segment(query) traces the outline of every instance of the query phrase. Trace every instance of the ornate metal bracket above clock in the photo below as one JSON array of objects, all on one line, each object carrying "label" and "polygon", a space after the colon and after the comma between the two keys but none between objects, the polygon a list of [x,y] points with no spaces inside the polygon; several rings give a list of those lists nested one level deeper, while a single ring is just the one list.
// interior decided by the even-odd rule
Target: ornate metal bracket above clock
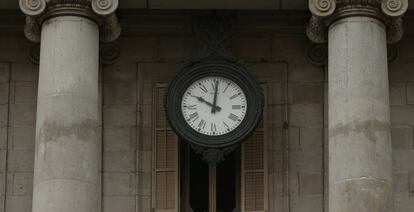
[{"label": "ornate metal bracket above clock", "polygon": [[208,59],[214,59],[232,61],[237,61],[237,58],[230,52],[233,37],[235,33],[234,26],[234,16],[227,15],[221,15],[214,11],[205,14],[193,16],[193,32],[196,38],[197,42],[197,49],[194,55],[186,61],[187,63],[184,63],[186,66],[191,65],[190,63],[196,63],[201,60]]},{"label": "ornate metal bracket above clock", "polygon": [[198,48],[195,54],[184,62],[180,72],[170,84],[167,93],[165,107],[170,125],[181,138],[189,142],[196,152],[203,155],[203,159],[213,166],[223,160],[225,155],[236,149],[243,140],[252,133],[260,121],[264,102],[262,91],[260,86],[243,63],[230,53],[231,42],[234,32],[231,18],[213,12],[208,14],[194,17],[193,29],[198,42]]}]

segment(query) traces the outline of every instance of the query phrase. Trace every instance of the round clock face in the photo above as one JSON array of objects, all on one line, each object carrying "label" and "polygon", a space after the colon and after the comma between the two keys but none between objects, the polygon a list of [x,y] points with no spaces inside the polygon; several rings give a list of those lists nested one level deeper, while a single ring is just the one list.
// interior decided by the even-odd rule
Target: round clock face
[{"label": "round clock face", "polygon": [[194,146],[210,149],[216,149],[210,154],[214,155],[216,150],[225,151],[222,149],[233,147],[238,143],[242,141],[249,136],[260,122],[264,103],[263,94],[260,85],[243,65],[229,61],[215,60],[207,60],[192,64],[183,68],[169,84],[165,101],[165,107],[168,120],[171,127],[182,140],[190,142]]},{"label": "round clock face", "polygon": [[222,77],[211,76],[202,78],[192,83],[186,90],[182,98],[181,107],[182,114],[186,122],[194,130],[202,134],[210,136],[219,136],[229,133],[238,127],[245,117],[247,109],[247,103],[246,96],[240,87],[236,83],[229,79]]}]

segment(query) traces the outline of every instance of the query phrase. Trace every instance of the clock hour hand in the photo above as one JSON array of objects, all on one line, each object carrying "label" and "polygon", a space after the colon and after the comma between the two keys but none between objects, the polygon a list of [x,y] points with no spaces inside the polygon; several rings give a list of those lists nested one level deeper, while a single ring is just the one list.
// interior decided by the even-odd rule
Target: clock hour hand
[{"label": "clock hour hand", "polygon": [[214,107],[212,107],[211,112],[211,113],[215,113],[216,112],[217,104],[217,99],[218,89],[218,85],[219,81],[217,79],[215,85],[215,90],[213,104]]},{"label": "clock hour hand", "polygon": [[217,106],[215,106],[211,103],[206,101],[205,99],[201,97],[195,96],[192,95],[192,97],[198,98],[196,99],[199,101],[205,103],[213,108],[218,111],[222,110],[221,109],[221,107]]}]

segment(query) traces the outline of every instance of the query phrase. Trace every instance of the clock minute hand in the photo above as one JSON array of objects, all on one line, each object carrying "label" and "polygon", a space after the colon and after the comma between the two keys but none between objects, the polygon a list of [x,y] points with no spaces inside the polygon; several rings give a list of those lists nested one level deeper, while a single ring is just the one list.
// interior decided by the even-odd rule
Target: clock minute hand
[{"label": "clock minute hand", "polygon": [[221,109],[221,107],[217,106],[215,106],[211,103],[206,101],[205,99],[201,97],[195,96],[192,95],[192,97],[198,98],[197,99],[198,101],[203,102],[212,107],[213,108],[215,108],[215,110],[220,111]]},{"label": "clock minute hand", "polygon": [[217,102],[218,86],[219,81],[217,80],[215,84],[215,90],[213,104],[214,107],[213,108],[212,106],[211,113],[215,113],[216,112]]}]

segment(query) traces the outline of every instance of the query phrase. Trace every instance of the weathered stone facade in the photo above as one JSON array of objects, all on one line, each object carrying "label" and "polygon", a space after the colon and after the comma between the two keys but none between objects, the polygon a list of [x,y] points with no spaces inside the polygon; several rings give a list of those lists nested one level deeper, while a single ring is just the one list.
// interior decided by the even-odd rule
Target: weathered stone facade
[{"label": "weathered stone facade", "polygon": [[[232,49],[236,56],[246,62],[265,88],[269,135],[267,147],[267,178],[268,212],[320,212],[329,210],[329,187],[328,84],[328,66],[323,64],[326,47],[322,46],[320,52],[313,52],[315,45],[305,36],[306,21],[311,17],[305,12],[289,13],[288,18],[267,13],[264,19],[271,20],[262,22],[262,12],[240,13],[239,33],[234,38]],[[179,69],[180,63],[192,54],[196,44],[191,32],[190,15],[177,15],[160,12],[149,13],[141,23],[130,24],[137,20],[127,12],[120,10],[119,15],[124,34],[106,50],[107,59],[101,58],[97,78],[99,111],[96,125],[101,130],[97,132],[98,154],[98,183],[97,210],[105,212],[140,212],[151,211],[152,203],[152,148],[154,115],[154,84],[167,84]],[[34,46],[23,35],[23,21],[9,28],[9,34],[0,32],[0,212],[31,212],[32,208],[36,117],[38,94],[39,66],[32,62],[30,55]],[[414,74],[414,40],[410,31],[412,22],[409,16],[406,25],[407,33],[394,47],[399,54],[388,64],[389,95],[392,153],[393,197],[395,212],[410,212],[414,210]],[[301,4],[290,1],[266,1],[260,6],[257,0],[258,7],[288,7],[306,10]],[[291,28],[282,24],[274,27],[272,20],[283,20],[297,20]],[[148,2],[155,8],[163,8],[165,2],[154,0]],[[146,5],[147,1],[126,2],[125,5]],[[217,4],[211,1],[190,7]],[[176,7],[185,8],[183,1],[177,1]],[[313,63],[318,56],[322,57],[317,66]],[[252,7],[246,3],[242,8]],[[156,18],[164,17],[162,22]]]}]

